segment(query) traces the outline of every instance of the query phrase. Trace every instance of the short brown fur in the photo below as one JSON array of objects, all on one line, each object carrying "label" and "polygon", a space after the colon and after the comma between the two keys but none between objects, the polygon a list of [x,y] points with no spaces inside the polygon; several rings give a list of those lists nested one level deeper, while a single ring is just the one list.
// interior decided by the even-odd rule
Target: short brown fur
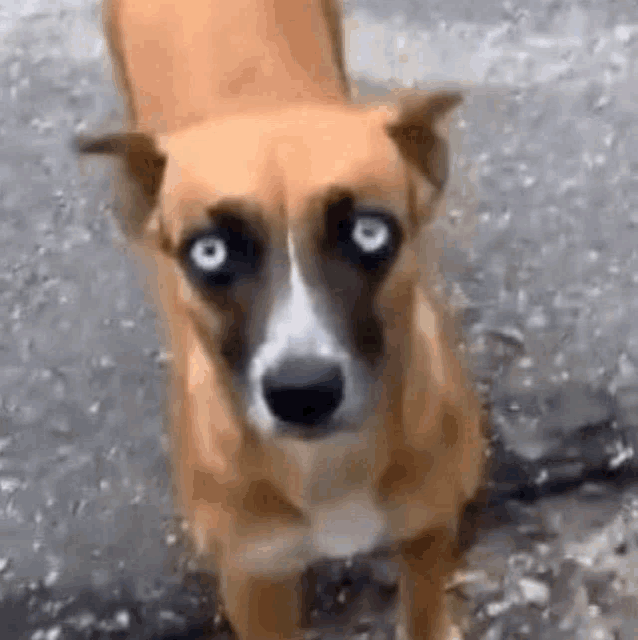
[{"label": "short brown fur", "polygon": [[[105,30],[117,82],[127,102],[128,131],[77,143],[83,153],[107,153],[124,159],[118,186],[127,185],[121,224],[130,241],[150,261],[157,304],[163,315],[174,370],[169,400],[174,474],[179,504],[187,514],[197,546],[219,571],[226,613],[240,640],[299,637],[302,631],[301,576],[308,563],[322,558],[324,527],[330,541],[341,509],[358,509],[384,532],[378,540],[395,550],[401,564],[400,621],[409,638],[443,638],[449,623],[443,607],[443,581],[453,566],[458,517],[480,484],[484,460],[478,403],[457,356],[450,314],[433,293],[424,270],[422,231],[442,208],[448,161],[444,119],[461,100],[457,92],[416,93],[397,107],[352,105],[344,60],[341,9],[334,1],[271,0],[151,2],[147,0],[110,0],[104,7]],[[248,412],[237,364],[268,341],[265,331],[294,264],[319,301],[321,316],[370,376],[374,390],[355,430],[314,439],[261,432]],[[186,275],[179,247],[188,235],[225,219],[231,212],[264,237],[264,269],[243,285],[223,292],[200,288]],[[327,228],[330,213],[348,205],[392,211],[403,241],[390,267],[374,282],[335,257]]]}]

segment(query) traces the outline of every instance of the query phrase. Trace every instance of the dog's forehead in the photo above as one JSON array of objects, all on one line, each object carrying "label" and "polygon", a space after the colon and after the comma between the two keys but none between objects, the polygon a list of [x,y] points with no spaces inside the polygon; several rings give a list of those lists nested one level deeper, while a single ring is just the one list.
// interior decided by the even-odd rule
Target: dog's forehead
[{"label": "dog's forehead", "polygon": [[273,215],[277,211],[284,217],[293,218],[303,213],[305,203],[336,186],[345,187],[371,200],[387,199],[389,193],[395,198],[405,192],[406,174],[397,149],[387,133],[385,126],[392,114],[382,110],[367,111],[350,109],[305,108],[213,121],[164,139],[162,145],[168,157],[164,188],[164,209],[170,211],[166,228],[173,237],[206,215],[206,209],[224,201],[243,202],[250,208]]}]

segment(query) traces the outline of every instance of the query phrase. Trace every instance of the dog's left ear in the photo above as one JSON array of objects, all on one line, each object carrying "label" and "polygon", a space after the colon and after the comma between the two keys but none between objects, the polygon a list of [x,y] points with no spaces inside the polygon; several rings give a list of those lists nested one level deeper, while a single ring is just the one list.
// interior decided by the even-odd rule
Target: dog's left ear
[{"label": "dog's left ear", "polygon": [[149,216],[157,204],[166,165],[166,156],[159,150],[153,137],[145,133],[137,132],[127,132],[94,138],[80,136],[74,140],[74,150],[81,154],[95,154],[116,156],[124,161],[124,175],[117,175],[117,195],[124,198],[123,206],[118,222],[127,237],[136,237],[140,235]]},{"label": "dog's left ear", "polygon": [[438,130],[438,126],[446,115],[462,102],[463,96],[459,91],[442,91],[425,95],[410,95],[402,100],[399,118],[397,122],[387,125],[387,131],[398,146],[405,159],[415,166],[437,189],[443,189],[447,181],[449,172],[448,143]]}]

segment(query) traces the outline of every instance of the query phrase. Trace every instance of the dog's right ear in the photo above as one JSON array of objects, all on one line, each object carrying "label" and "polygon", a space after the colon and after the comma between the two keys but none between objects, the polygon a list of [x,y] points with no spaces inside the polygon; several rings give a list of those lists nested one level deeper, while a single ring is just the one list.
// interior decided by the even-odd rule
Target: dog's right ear
[{"label": "dog's right ear", "polygon": [[112,134],[94,138],[81,136],[74,140],[74,150],[81,154],[95,154],[116,156],[122,160],[123,174],[117,176],[117,196],[124,199],[118,220],[121,227],[127,237],[139,237],[150,214],[154,209],[157,203],[166,165],[166,156],[159,150],[153,137],[149,134],[138,132]]}]

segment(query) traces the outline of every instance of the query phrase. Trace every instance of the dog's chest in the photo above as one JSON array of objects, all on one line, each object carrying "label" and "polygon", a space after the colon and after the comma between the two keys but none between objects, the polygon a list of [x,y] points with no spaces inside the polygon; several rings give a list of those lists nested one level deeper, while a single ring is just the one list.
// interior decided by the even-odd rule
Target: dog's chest
[{"label": "dog's chest", "polygon": [[273,527],[271,534],[263,532],[255,535],[244,535],[237,539],[231,562],[250,572],[301,570],[318,561],[338,559],[347,559],[359,554],[366,554],[384,546],[388,539],[388,523],[386,518],[375,506],[372,500],[363,492],[350,495],[339,501],[313,509],[307,524],[303,526]]},{"label": "dog's chest", "polygon": [[315,555],[330,558],[344,558],[360,553],[367,553],[381,544],[387,532],[387,519],[366,491],[352,493],[336,503],[322,505],[312,510],[311,517],[311,531],[309,541]]},{"label": "dog's chest", "polygon": [[267,464],[280,491],[303,515],[303,522],[275,525],[270,536],[264,530],[253,536],[243,530],[242,562],[247,567],[254,566],[282,567],[300,562],[305,565],[323,559],[342,559],[372,551],[386,543],[390,532],[387,516],[375,497],[374,491],[375,445],[374,432],[363,430],[356,434],[341,434],[325,442],[300,442],[293,439],[281,440],[268,451]]}]

